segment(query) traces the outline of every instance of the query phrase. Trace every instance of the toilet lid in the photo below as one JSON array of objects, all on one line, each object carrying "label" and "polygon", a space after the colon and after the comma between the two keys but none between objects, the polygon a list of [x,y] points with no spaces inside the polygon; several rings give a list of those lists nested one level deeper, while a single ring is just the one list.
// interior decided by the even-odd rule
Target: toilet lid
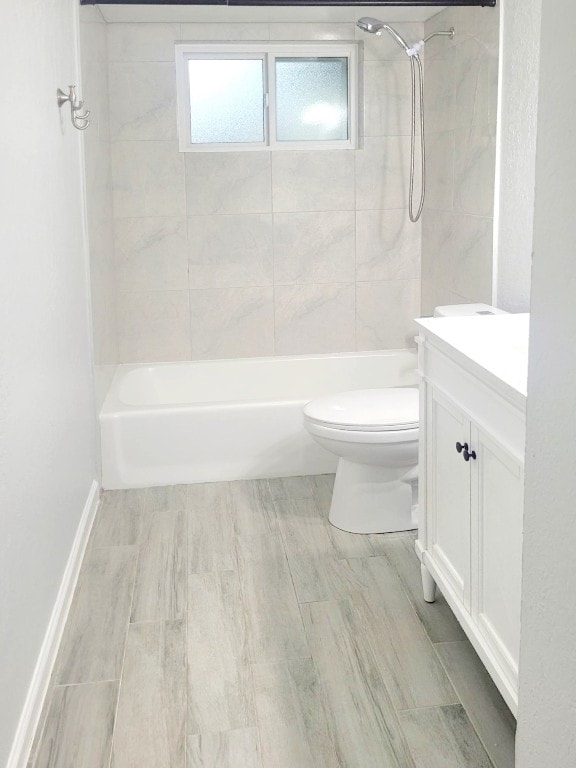
[{"label": "toilet lid", "polygon": [[317,423],[335,428],[364,431],[387,431],[418,428],[419,424],[419,393],[417,388],[386,388],[345,392],[319,398],[307,404],[304,409],[305,417]]}]

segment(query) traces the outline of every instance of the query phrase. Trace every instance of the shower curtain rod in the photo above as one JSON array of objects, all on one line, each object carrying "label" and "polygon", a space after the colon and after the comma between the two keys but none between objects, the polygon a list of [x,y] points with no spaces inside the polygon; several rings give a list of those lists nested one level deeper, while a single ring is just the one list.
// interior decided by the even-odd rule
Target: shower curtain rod
[{"label": "shower curtain rod", "polygon": [[430,6],[483,6],[492,7],[496,6],[496,0],[360,0],[356,3],[352,0],[80,0],[80,5],[154,5],[161,6],[165,5],[180,6],[202,5],[213,6],[352,6],[356,5],[363,6],[405,6],[409,7]]}]

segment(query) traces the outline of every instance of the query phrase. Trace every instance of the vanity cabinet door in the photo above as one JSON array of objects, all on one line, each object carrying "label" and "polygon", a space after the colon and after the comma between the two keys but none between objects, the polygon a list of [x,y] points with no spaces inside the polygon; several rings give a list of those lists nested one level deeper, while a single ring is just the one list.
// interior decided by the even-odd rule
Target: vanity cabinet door
[{"label": "vanity cabinet door", "polygon": [[476,453],[476,460],[471,462],[472,574],[472,615],[482,635],[487,642],[513,687],[517,686],[520,628],[523,504],[523,462],[477,426],[472,425],[471,444]]},{"label": "vanity cabinet door", "polygon": [[455,404],[431,385],[428,390],[426,426],[427,432],[427,489],[428,554],[453,591],[469,610],[470,604],[470,470],[461,453],[457,451],[456,445],[470,444],[470,422]]}]

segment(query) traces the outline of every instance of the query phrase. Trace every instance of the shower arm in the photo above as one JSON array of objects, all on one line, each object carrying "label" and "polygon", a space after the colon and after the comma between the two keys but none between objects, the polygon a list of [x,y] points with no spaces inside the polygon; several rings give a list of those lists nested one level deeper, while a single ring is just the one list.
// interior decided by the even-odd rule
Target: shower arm
[{"label": "shower arm", "polygon": [[437,36],[447,36],[451,39],[453,39],[455,34],[455,28],[451,27],[448,31],[440,31],[434,32],[424,38],[422,42],[427,43],[431,39]]}]

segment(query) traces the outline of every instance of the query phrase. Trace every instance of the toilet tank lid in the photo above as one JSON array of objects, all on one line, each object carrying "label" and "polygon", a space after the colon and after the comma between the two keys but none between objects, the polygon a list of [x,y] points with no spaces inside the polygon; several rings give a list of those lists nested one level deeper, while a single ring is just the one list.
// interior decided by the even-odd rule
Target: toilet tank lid
[{"label": "toilet tank lid", "polygon": [[384,388],[343,392],[318,398],[305,405],[304,413],[307,418],[319,423],[337,428],[362,430],[366,431],[410,429],[419,427],[419,393],[417,388]]},{"label": "toilet tank lid", "polygon": [[494,315],[509,314],[505,311],[483,303],[475,303],[473,304],[462,304],[438,306],[434,310],[434,317],[455,317],[481,315]]}]

